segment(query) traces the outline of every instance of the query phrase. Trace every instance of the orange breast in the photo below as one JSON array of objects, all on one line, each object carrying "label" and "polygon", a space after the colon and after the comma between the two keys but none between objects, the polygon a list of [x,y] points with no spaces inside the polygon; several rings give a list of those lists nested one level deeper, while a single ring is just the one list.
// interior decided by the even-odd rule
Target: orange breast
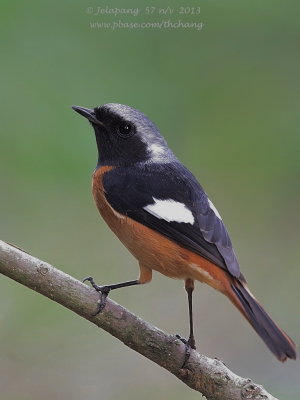
[{"label": "orange breast", "polygon": [[[220,268],[204,258],[180,246],[166,237],[136,221],[115,211],[106,200],[103,187],[103,175],[114,167],[108,166],[104,166],[95,171],[93,178],[93,195],[98,209],[103,218],[111,229],[138,261],[142,270],[147,271],[155,270],[169,277],[183,279],[194,279],[208,284],[221,292],[225,292],[230,280],[229,275]],[[151,272],[149,272],[150,278],[151,280]]]}]

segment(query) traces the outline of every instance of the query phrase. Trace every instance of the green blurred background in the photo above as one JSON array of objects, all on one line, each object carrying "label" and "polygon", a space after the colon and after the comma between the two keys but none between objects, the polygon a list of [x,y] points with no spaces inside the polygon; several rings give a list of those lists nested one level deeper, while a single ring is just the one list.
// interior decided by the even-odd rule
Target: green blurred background
[{"label": "green blurred background", "polygon": [[[118,1],[108,2],[70,0],[15,2],[1,0],[1,140],[0,144],[1,216],[1,239],[11,242],[79,279],[92,274],[98,283],[111,283],[135,278],[138,273],[137,263],[115,238],[101,219],[93,203],[90,189],[91,174],[96,162],[96,149],[93,133],[86,121],[71,110],[71,104],[91,107],[108,102],[121,102],[140,109],[156,122],[176,154],[198,177],[225,220],[250,287],[273,317],[296,341],[300,344],[299,289],[299,203],[300,87],[299,20],[300,6],[299,2],[271,0],[245,2],[229,0],[185,1]],[[1,276],[0,382],[1,400],[70,399],[76,400],[109,399],[196,399],[200,396],[163,370],[127,348],[112,337],[54,303],[6,278]],[[262,384],[278,398],[286,400],[299,400],[300,361],[280,364],[247,323],[224,297],[199,283],[195,295],[196,337],[199,351],[209,356],[221,358],[233,370]],[[167,332],[187,335],[188,329],[186,297],[182,283],[155,274],[152,284],[118,291],[110,297]],[[203,30],[187,29],[90,29],[90,21],[108,22],[120,19],[127,22],[158,21],[165,19],[205,23]],[[201,5],[201,15],[145,15],[146,6],[177,8]],[[107,4],[112,7],[141,8],[143,16],[96,16],[88,13]]]}]

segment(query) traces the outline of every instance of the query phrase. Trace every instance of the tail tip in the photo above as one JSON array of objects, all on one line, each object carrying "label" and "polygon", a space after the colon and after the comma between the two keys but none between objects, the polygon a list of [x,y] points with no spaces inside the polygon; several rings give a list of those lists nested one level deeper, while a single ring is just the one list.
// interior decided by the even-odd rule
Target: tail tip
[{"label": "tail tip", "polygon": [[279,356],[278,357],[279,361],[284,362],[288,360],[289,359],[296,360],[297,358],[297,354],[295,349],[295,345],[294,347],[291,347],[288,352],[283,353]]}]

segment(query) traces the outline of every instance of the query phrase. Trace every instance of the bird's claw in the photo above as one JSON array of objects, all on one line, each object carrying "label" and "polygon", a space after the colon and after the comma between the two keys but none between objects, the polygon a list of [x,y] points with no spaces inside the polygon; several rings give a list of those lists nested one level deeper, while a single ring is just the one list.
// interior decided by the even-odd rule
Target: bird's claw
[{"label": "bird's claw", "polygon": [[87,277],[83,280],[83,283],[87,282],[86,281],[90,282],[91,286],[97,291],[101,291],[100,290],[101,287],[97,285],[96,284],[94,280],[91,276]]},{"label": "bird's claw", "polygon": [[186,365],[190,357],[191,353],[191,349],[196,349],[195,345],[195,341],[193,337],[187,340],[179,335],[180,334],[175,334],[176,338],[180,340],[181,342],[185,344],[185,354],[183,364],[182,363],[181,369],[185,369],[186,367]]},{"label": "bird's claw", "polygon": [[98,308],[97,312],[92,315],[95,316],[102,312],[105,307],[107,298],[111,289],[110,286],[100,286],[95,283],[94,279],[90,276],[83,280],[83,283],[87,281],[90,282],[91,286],[98,292],[100,292],[100,298],[98,302]]},{"label": "bird's claw", "polygon": [[182,335],[176,334],[175,337],[180,340],[180,341],[186,345],[187,344],[187,340],[184,338],[180,336]]}]

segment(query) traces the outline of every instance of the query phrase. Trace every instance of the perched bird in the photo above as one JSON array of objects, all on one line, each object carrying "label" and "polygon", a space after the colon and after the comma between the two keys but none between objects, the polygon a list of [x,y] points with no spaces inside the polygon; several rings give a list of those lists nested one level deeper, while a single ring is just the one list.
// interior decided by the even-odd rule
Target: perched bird
[{"label": "perched bird", "polygon": [[153,269],[169,277],[184,280],[188,297],[190,324],[190,335],[186,343],[189,348],[196,348],[193,331],[192,296],[195,280],[205,283],[227,296],[249,322],[271,351],[281,361],[296,358],[295,344],[284,331],[275,324],[247,287],[225,226],[216,208],[194,176],[176,157],[170,149],[155,124],[139,111],[126,105],[111,103],[92,109],[76,106],[72,108],[86,118],[94,128],[98,150],[98,162],[93,175],[93,194],[98,210],[111,229],[139,262],[140,274],[138,280],[103,286],[97,286],[91,277],[87,278],[101,295],[100,312],[104,307],[109,290],[151,282]]}]

